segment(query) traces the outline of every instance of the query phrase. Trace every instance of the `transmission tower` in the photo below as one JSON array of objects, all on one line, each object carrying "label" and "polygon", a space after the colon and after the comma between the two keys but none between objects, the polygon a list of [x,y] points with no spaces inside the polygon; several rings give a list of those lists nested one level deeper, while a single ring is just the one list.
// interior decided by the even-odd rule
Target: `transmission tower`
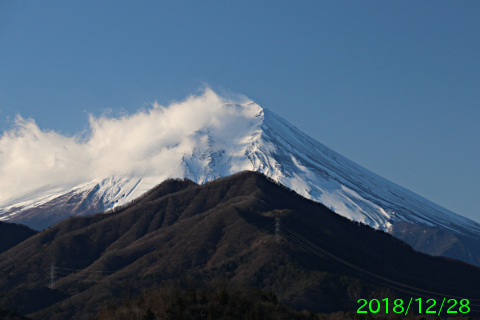
[{"label": "transmission tower", "polygon": [[50,270],[50,289],[54,289],[55,287],[55,267],[53,262],[52,262]]},{"label": "transmission tower", "polygon": [[281,242],[280,241],[280,231],[281,233],[280,226],[281,226],[280,223],[281,222],[280,218],[276,217],[275,220],[275,238],[277,243]]}]

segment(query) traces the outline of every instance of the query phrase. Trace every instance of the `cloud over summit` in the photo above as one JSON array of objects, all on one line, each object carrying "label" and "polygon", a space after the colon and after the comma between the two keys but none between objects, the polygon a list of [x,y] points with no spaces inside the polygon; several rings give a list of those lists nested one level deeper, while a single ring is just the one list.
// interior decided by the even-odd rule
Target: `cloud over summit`
[{"label": "cloud over summit", "polygon": [[149,109],[119,117],[89,116],[89,131],[86,138],[82,139],[78,136],[68,137],[54,131],[45,131],[38,127],[34,120],[17,116],[13,129],[5,132],[0,138],[0,201],[26,193],[48,185],[74,186],[103,176],[125,174],[170,176],[175,174],[184,154],[191,152],[194,141],[192,137],[196,131],[214,128],[219,139],[234,139],[236,127],[241,125],[237,117],[252,118],[252,112],[257,112],[261,107],[249,108],[240,108],[230,107],[225,104],[246,103],[246,98],[242,101],[234,101],[221,97],[208,88],[201,95],[188,97],[185,101],[173,103],[166,107],[156,104]]}]

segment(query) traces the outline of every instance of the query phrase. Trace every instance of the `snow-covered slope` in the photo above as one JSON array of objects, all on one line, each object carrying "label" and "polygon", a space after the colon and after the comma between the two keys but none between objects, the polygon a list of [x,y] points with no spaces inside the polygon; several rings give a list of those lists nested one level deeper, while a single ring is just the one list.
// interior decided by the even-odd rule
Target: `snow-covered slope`
[{"label": "snow-covered slope", "polygon": [[[265,110],[262,141],[276,147],[268,155],[282,165],[277,168],[276,180],[292,189],[307,198],[321,202],[334,211],[350,219],[364,223],[376,228],[388,231],[393,223],[400,221],[425,224],[432,226],[438,226],[464,233],[480,234],[480,224],[456,214],[420,196],[381,177],[349,160],[306,135],[283,119],[268,110]],[[264,172],[263,168],[258,170]]]},{"label": "snow-covered slope", "polygon": [[[347,159],[306,135],[282,118],[252,102],[238,104],[222,102],[214,112],[221,114],[217,121],[210,120],[165,143],[158,143],[155,149],[150,148],[147,156],[155,160],[156,170],[103,176],[77,185],[45,186],[27,194],[0,200],[0,219],[23,223],[35,228],[44,228],[74,214],[87,214],[127,203],[168,178],[188,178],[200,184],[244,170],[249,170],[261,172],[305,197],[322,203],[340,215],[385,231],[390,231],[399,222],[447,230],[461,236],[480,238],[480,224],[453,213],[379,176]],[[65,208],[49,219],[49,210],[45,209],[60,204]],[[77,203],[82,203],[81,211]],[[35,208],[45,208],[36,212]]]}]

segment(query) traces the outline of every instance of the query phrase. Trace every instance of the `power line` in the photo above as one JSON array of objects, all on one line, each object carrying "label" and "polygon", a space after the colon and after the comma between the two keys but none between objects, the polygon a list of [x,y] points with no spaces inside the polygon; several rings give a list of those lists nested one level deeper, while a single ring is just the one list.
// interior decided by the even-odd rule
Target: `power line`
[{"label": "power line", "polygon": [[[317,245],[293,230],[281,222],[280,218],[276,217],[274,223],[270,223],[250,234],[245,234],[239,238],[232,244],[222,246],[211,252],[207,252],[200,255],[196,255],[192,261],[187,261],[176,263],[170,260],[170,267],[181,270],[187,269],[192,271],[205,266],[210,262],[219,257],[225,261],[241,252],[262,238],[267,239],[273,235],[277,244],[282,239],[300,249],[313,254],[325,260],[335,261],[369,276],[382,285],[398,291],[425,297],[431,297],[431,295],[444,296],[450,296],[443,294],[426,290],[405,284],[374,273],[357,266],[331,253]],[[52,262],[49,272],[44,274],[39,274],[32,279],[26,281],[32,283],[45,276],[49,276],[49,288],[54,289],[56,284],[56,280],[65,280],[91,282],[111,282],[123,277],[130,277],[138,274],[137,272],[122,270],[93,270],[58,267]],[[471,301],[480,301],[477,299],[468,299]],[[20,283],[25,280],[14,281]],[[462,298],[452,296],[452,298]],[[479,305],[471,305],[477,307]]]},{"label": "power line", "polygon": [[54,262],[52,262],[50,270],[50,289],[55,289],[55,269]]},{"label": "power line", "polygon": [[281,242],[280,241],[280,233],[281,219],[278,217],[276,217],[275,220],[275,238],[277,243]]},{"label": "power line", "polygon": [[[389,285],[383,283],[383,285],[389,286],[393,289],[406,292],[412,294],[412,291],[407,291],[403,288],[426,293],[432,295],[436,295],[444,297],[451,295],[446,295],[441,293],[425,290],[401,283],[379,275],[359,267],[349,262],[338,257],[315,244],[310,241],[289,228],[282,224],[282,230],[284,230],[285,239],[290,243],[304,250],[314,254],[324,259],[330,258],[356,270],[383,281],[383,282],[392,283]],[[480,300],[476,299],[468,299],[471,301],[480,301]],[[450,296],[453,298],[457,298],[461,299],[461,297]],[[432,297],[430,296],[423,296],[426,297]],[[421,294],[415,293],[417,295]]]}]

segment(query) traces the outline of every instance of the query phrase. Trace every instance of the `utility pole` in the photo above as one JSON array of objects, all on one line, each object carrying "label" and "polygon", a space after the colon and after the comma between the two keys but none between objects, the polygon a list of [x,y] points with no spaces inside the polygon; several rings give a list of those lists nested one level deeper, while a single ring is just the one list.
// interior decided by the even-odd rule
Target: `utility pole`
[{"label": "utility pole", "polygon": [[54,289],[55,287],[55,267],[53,262],[52,262],[50,270],[50,289]]},{"label": "utility pole", "polygon": [[281,222],[280,218],[276,217],[275,220],[275,238],[277,243],[281,242],[280,241],[280,222]]}]

